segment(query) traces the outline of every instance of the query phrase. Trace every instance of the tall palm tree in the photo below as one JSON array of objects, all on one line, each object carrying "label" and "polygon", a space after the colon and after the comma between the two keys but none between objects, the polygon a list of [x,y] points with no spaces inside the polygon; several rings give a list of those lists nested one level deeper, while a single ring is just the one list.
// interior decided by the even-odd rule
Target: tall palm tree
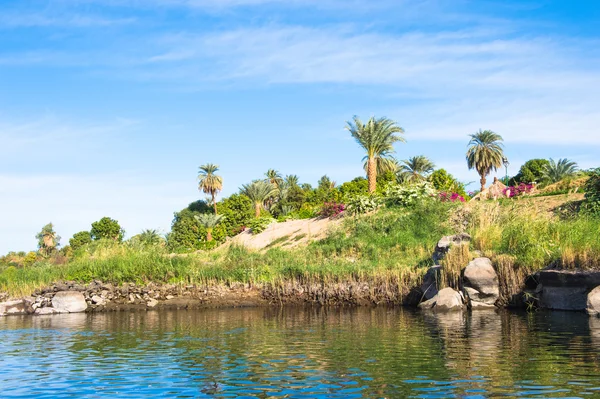
[{"label": "tall palm tree", "polygon": [[208,163],[199,167],[199,173],[198,177],[199,181],[199,190],[211,196],[215,214],[217,214],[217,210],[216,195],[221,191],[223,186],[223,182],[222,177],[215,174],[218,170],[218,165]]},{"label": "tall palm tree", "polygon": [[276,195],[277,195],[278,191],[276,187],[269,182],[261,180],[256,180],[249,184],[243,185],[241,189],[241,192],[251,199],[255,206],[255,215],[257,218],[260,217],[260,211],[264,206],[267,200]]},{"label": "tall palm tree", "polygon": [[280,172],[276,170],[272,169],[270,169],[265,173],[265,177],[266,176],[268,181],[277,188],[279,189],[280,186],[284,181]]},{"label": "tall palm tree", "polygon": [[[383,154],[383,156],[379,156],[375,157],[377,175],[383,174],[388,172],[397,173],[399,169],[399,164],[397,159],[391,155]],[[363,159],[364,162],[363,167],[366,173],[368,173],[368,156],[365,156]]]},{"label": "tall palm tree", "polygon": [[214,228],[225,219],[225,215],[210,214],[204,213],[206,214],[194,215],[194,218],[202,225],[206,228],[207,234],[206,238],[209,242],[213,240],[212,233]]},{"label": "tall palm tree", "polygon": [[353,122],[347,122],[346,129],[350,132],[352,136],[366,151],[367,167],[367,174],[370,194],[376,191],[377,166],[377,158],[389,158],[394,151],[393,146],[394,142],[404,142],[405,140],[401,135],[404,131],[397,123],[387,118],[382,118],[376,119],[372,116],[365,125],[358,116],[354,116]]},{"label": "tall palm tree", "polygon": [[542,172],[543,180],[548,183],[555,183],[568,177],[574,175],[578,168],[577,163],[569,160],[565,158],[563,159],[559,159],[558,162],[554,161],[552,158],[549,160],[549,164],[544,165]]},{"label": "tall palm tree", "polygon": [[426,180],[427,176],[434,170],[435,166],[433,162],[426,157],[422,155],[418,155],[408,159],[409,160],[403,160],[401,165],[399,167],[399,175],[403,181],[413,182]]},{"label": "tall palm tree", "polygon": [[469,169],[475,169],[481,177],[480,181],[481,185],[481,192],[485,189],[487,175],[496,170],[503,165],[504,154],[503,151],[502,137],[490,130],[481,131],[470,135],[469,147],[466,156]]}]

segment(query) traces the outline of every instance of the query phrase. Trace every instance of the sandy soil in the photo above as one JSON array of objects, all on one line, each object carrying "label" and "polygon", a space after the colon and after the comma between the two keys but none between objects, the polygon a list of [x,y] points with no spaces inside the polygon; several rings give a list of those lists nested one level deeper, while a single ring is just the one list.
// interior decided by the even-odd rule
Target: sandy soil
[{"label": "sandy soil", "polygon": [[324,238],[327,234],[330,228],[338,224],[341,220],[338,220],[316,218],[312,219],[296,220],[279,223],[274,223],[261,233],[255,235],[248,231],[243,232],[232,239],[230,243],[244,246],[248,248],[258,250],[275,247],[292,248],[300,245],[304,245],[312,241]]}]

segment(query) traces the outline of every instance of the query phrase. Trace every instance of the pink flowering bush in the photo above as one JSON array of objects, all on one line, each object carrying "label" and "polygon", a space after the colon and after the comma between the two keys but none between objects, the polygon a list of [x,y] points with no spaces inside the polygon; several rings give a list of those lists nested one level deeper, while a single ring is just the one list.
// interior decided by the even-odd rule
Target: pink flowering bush
[{"label": "pink flowering bush", "polygon": [[339,215],[345,211],[346,209],[346,205],[342,203],[338,203],[334,201],[332,202],[325,202],[323,205],[319,214],[322,217],[334,217]]},{"label": "pink flowering bush", "polygon": [[521,183],[517,186],[511,186],[507,187],[504,191],[504,194],[509,198],[519,196],[530,193],[533,190],[534,186],[530,184]]},{"label": "pink flowering bush", "polygon": [[439,198],[441,202],[465,202],[465,198],[457,193],[441,192],[438,194],[438,198]]}]

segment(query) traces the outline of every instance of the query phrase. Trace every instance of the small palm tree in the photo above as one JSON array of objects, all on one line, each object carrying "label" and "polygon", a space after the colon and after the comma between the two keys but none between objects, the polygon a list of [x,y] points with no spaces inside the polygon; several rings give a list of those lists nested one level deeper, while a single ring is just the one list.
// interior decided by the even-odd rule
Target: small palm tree
[{"label": "small palm tree", "polygon": [[39,251],[43,256],[48,256],[55,251],[59,244],[61,238],[55,231],[51,222],[43,227],[41,231],[36,235],[36,239],[38,239],[38,245]]},{"label": "small palm tree", "polygon": [[404,181],[410,182],[414,182],[426,180],[428,175],[434,170],[435,166],[433,162],[423,155],[419,155],[402,161],[402,163],[399,167],[399,177]]},{"label": "small palm tree", "polygon": [[214,228],[225,219],[225,215],[221,215],[205,213],[206,214],[194,215],[194,217],[200,224],[206,228],[207,234],[206,240],[210,242],[213,240],[212,233]]},{"label": "small palm tree", "polygon": [[397,123],[387,118],[382,118],[376,119],[372,116],[365,125],[358,116],[354,116],[353,122],[347,122],[346,129],[350,132],[352,136],[366,151],[367,169],[367,174],[370,194],[376,191],[377,168],[378,158],[389,158],[394,151],[393,146],[394,142],[405,142],[404,138],[399,135],[405,132]]},{"label": "small palm tree", "polygon": [[255,215],[257,218],[260,217],[260,213],[261,209],[265,206],[266,201],[272,197],[278,194],[278,190],[274,185],[269,182],[261,180],[256,180],[249,184],[243,185],[241,189],[241,193],[245,195],[251,199],[255,206]]},{"label": "small palm tree", "polygon": [[552,184],[562,180],[575,174],[578,169],[577,163],[569,160],[565,158],[563,159],[559,159],[558,162],[554,161],[552,158],[549,160],[549,164],[544,165],[542,172],[543,180],[548,183]]},{"label": "small palm tree", "polygon": [[199,167],[199,173],[198,177],[199,181],[199,190],[211,196],[215,214],[217,214],[217,209],[216,196],[222,189],[223,185],[223,181],[221,176],[215,175],[218,170],[218,165],[208,163]]},{"label": "small palm tree", "polygon": [[287,175],[284,180],[287,186],[290,187],[297,187],[299,184],[299,179],[297,175]]},{"label": "small palm tree", "polygon": [[160,235],[157,230],[151,229],[146,229],[139,234],[138,238],[140,243],[151,246],[159,244],[164,241],[163,240],[163,239]]},{"label": "small palm tree", "polygon": [[475,169],[481,177],[480,181],[481,185],[481,192],[485,189],[487,175],[496,170],[503,165],[504,154],[503,151],[502,137],[490,130],[481,131],[474,134],[470,135],[471,138],[466,156],[469,169]]},{"label": "small palm tree", "polygon": [[280,172],[276,170],[272,169],[269,169],[265,174],[265,175],[270,183],[277,188],[279,188],[284,181]]}]

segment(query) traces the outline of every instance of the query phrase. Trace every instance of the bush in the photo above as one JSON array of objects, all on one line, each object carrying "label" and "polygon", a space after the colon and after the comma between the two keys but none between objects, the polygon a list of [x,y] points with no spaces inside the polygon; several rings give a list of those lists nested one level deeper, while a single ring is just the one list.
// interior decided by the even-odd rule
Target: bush
[{"label": "bush", "polygon": [[355,215],[367,213],[376,210],[382,206],[382,201],[380,197],[371,195],[361,195],[351,198],[348,202],[347,209],[350,214]]},{"label": "bush", "polygon": [[322,207],[320,213],[319,211],[319,216],[326,218],[338,216],[344,212],[346,208],[346,204],[340,203],[333,201],[335,202],[325,202]]},{"label": "bush", "polygon": [[465,198],[459,194],[457,193],[440,192],[438,195],[438,199],[439,198],[441,202],[465,202]]},{"label": "bush", "polygon": [[536,182],[540,182],[543,180],[544,174],[543,172],[545,168],[549,166],[549,161],[545,159],[531,159],[524,163],[521,167],[517,175],[510,180],[510,184],[514,185],[518,185],[520,183],[526,183],[530,184]]},{"label": "bush", "polygon": [[430,182],[420,182],[415,184],[401,185],[390,185],[385,192],[385,198],[387,203],[392,206],[411,207],[435,195],[435,190]]},{"label": "bush", "polygon": [[75,233],[71,239],[69,241],[70,247],[74,250],[72,251],[76,251],[80,248],[92,242],[92,238],[90,232],[86,231],[80,231],[82,232]]},{"label": "bush", "polygon": [[510,198],[530,193],[534,188],[535,187],[531,184],[520,183],[519,185],[515,186],[510,186],[505,188],[504,193],[506,196]]},{"label": "bush", "polygon": [[600,168],[598,168],[590,173],[590,177],[587,181],[584,187],[585,194],[585,198],[582,206],[582,210],[586,213],[591,215],[600,216]]},{"label": "bush", "polygon": [[254,234],[258,234],[262,232],[268,228],[268,226],[277,221],[271,217],[261,217],[251,220],[248,226],[251,230],[253,235]]},{"label": "bush", "polygon": [[296,219],[309,219],[313,218],[317,216],[317,212],[315,211],[314,207],[308,204],[303,204],[303,205],[299,210],[292,213],[291,216],[292,217]]},{"label": "bush", "polygon": [[108,217],[105,217],[96,222],[92,223],[92,228],[90,232],[93,240],[107,239],[111,239],[117,241],[122,241],[124,235],[124,231],[116,220],[112,219]]},{"label": "bush", "polygon": [[428,179],[435,189],[444,192],[456,193],[463,197],[463,198],[467,197],[464,184],[460,182],[444,169],[438,169],[431,174]]}]

